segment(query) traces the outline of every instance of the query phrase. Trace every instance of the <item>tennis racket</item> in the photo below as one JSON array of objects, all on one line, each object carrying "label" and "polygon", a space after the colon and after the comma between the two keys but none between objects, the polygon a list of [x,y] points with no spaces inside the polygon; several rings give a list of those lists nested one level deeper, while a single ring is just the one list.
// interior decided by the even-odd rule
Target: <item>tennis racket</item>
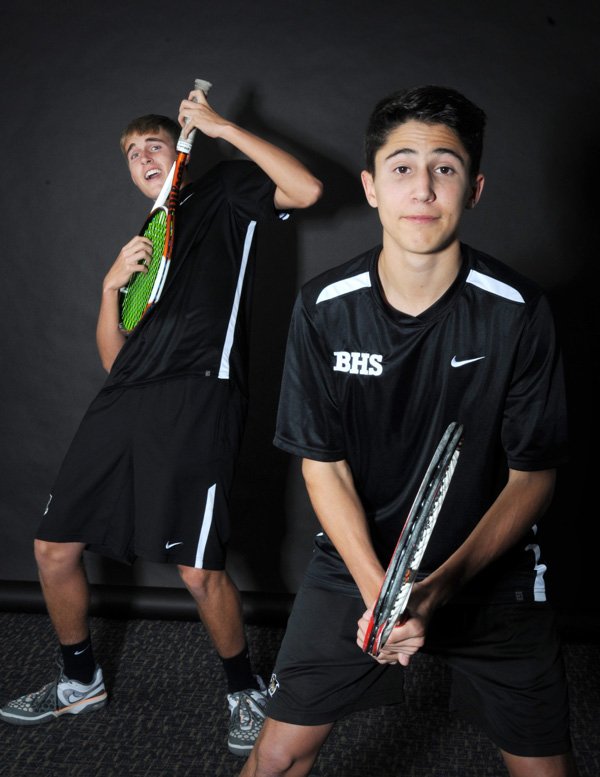
[{"label": "tennis racket", "polygon": [[377,656],[389,637],[395,625],[401,621],[421,562],[455,470],[462,443],[463,426],[453,421],[444,434],[433,456],[408,515],[390,562],[363,641],[363,651]]},{"label": "tennis racket", "polygon": [[[183,138],[183,130],[176,146],[177,157],[145,223],[140,233],[152,241],[152,256],[146,272],[133,272],[126,286],[121,289],[120,329],[128,335],[160,298],[163,290],[170,265],[174,237],[175,215],[186,162],[191,150],[196,131],[194,128],[187,138]],[[207,94],[212,85],[208,81],[196,79],[194,88]]]}]

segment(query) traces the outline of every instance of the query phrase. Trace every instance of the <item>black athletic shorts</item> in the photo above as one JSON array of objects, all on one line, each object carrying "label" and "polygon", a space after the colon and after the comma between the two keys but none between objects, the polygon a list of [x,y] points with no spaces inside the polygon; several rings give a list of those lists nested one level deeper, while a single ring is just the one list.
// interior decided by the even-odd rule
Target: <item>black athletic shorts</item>
[{"label": "black athletic shorts", "polygon": [[47,541],[85,543],[88,550],[129,562],[139,557],[158,562],[168,562],[215,570],[223,569],[230,530],[229,497],[245,414],[245,401],[228,381],[190,377],[171,379],[135,387],[119,388],[101,391],[89,408],[64,459],[36,536]]},{"label": "black athletic shorts", "polygon": [[[549,756],[568,752],[570,748],[567,684],[552,611],[545,603],[511,605],[452,605],[441,609],[431,623],[424,651],[440,656],[450,666],[452,675],[451,707],[482,727],[496,745],[507,752],[522,756]],[[365,608],[361,599],[305,584],[298,593],[270,682],[267,715],[275,720],[300,725],[317,725],[333,722],[357,710],[401,702],[405,669],[398,665],[381,666],[356,645],[357,622]]]}]

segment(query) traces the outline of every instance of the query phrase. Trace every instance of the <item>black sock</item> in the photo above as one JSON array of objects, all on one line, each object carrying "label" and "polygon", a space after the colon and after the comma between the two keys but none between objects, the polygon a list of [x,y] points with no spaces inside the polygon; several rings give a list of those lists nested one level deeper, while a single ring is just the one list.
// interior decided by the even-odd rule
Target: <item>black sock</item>
[{"label": "black sock", "polygon": [[86,639],[79,643],[72,645],[60,645],[61,649],[64,668],[64,674],[70,679],[79,681],[83,683],[88,684],[92,681],[95,670],[95,662],[92,647],[91,638],[89,635]]},{"label": "black sock", "polygon": [[246,646],[243,651],[237,655],[230,658],[221,658],[227,679],[228,687],[228,693],[234,693],[234,692],[251,688],[258,690],[259,687],[255,677],[252,672],[248,650]]}]

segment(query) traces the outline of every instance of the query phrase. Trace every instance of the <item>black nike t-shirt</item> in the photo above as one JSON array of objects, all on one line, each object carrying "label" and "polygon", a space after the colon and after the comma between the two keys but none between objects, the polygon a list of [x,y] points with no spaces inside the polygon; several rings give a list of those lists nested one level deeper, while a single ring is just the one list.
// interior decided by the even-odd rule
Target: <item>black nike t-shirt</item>
[{"label": "black nike t-shirt", "polygon": [[[458,465],[422,565],[423,575],[435,569],[464,541],[505,484],[508,467],[523,471],[555,468],[566,456],[566,415],[561,362],[548,303],[537,286],[497,260],[462,245],[462,265],[456,281],[436,303],[416,318],[393,309],[384,299],[377,272],[380,246],[315,278],[303,287],[297,300],[290,329],[274,444],[293,454],[321,461],[347,460],[368,519],[374,547],[386,567],[433,451],[452,420],[464,425],[464,442]],[[467,590],[500,601],[544,599],[543,567],[535,539],[531,536],[484,572]],[[316,537],[316,549],[308,574],[321,583],[357,593],[352,579],[329,539],[322,533]]]},{"label": "black nike t-shirt", "polygon": [[287,216],[274,208],[275,183],[256,165],[248,161],[229,161],[220,163],[182,190],[175,220],[175,239],[173,256],[163,295],[131,334],[116,359],[104,388],[127,386],[178,376],[195,376],[230,380],[245,392],[247,367],[247,328],[249,313],[249,299],[253,270],[254,236],[258,222]]}]

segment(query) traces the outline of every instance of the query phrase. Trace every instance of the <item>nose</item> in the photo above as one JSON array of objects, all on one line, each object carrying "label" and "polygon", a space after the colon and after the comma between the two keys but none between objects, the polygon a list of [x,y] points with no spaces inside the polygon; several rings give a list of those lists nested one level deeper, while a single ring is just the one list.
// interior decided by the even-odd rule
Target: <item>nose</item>
[{"label": "nose", "polygon": [[428,202],[435,199],[435,194],[432,177],[428,169],[424,169],[415,172],[412,179],[413,183],[413,198],[420,202]]}]

